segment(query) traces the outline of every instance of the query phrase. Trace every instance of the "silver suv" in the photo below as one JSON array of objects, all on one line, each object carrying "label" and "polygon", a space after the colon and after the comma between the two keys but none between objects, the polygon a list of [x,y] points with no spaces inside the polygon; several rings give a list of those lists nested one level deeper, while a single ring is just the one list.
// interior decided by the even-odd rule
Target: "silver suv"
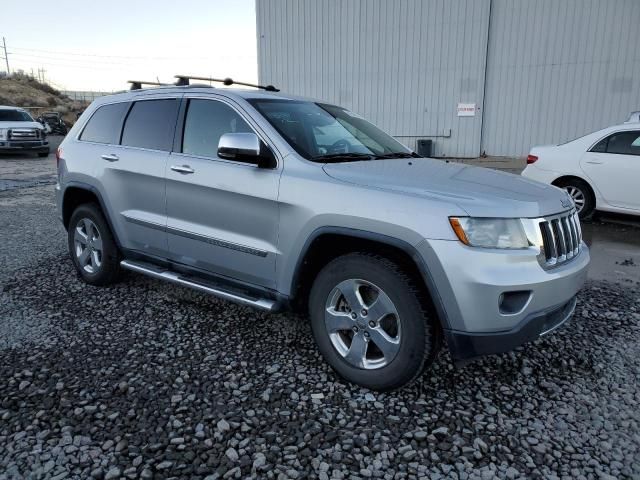
[{"label": "silver suv", "polygon": [[337,106],[267,91],[224,89],[193,85],[141,89],[99,98],[83,113],[58,150],[58,212],[68,232],[69,253],[82,280],[97,286],[113,283],[124,268],[270,312],[291,309],[307,312],[318,348],[328,363],[346,380],[380,391],[399,387],[415,379],[434,359],[444,341],[457,365],[486,354],[505,352],[554,330],[573,314],[577,293],[585,281],[589,257],[572,201],[563,190],[498,171],[422,158],[353,112]]}]

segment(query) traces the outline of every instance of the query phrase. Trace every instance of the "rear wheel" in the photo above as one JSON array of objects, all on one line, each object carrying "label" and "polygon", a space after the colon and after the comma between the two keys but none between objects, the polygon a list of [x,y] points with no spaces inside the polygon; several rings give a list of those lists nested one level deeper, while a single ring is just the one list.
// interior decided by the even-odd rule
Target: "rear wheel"
[{"label": "rear wheel", "polygon": [[593,214],[595,209],[595,198],[591,187],[585,182],[576,178],[571,178],[569,179],[561,180],[556,183],[556,186],[564,189],[572,198],[575,204],[578,215],[582,219],[590,218]]},{"label": "rear wheel", "polygon": [[94,285],[106,285],[116,282],[121,272],[119,264],[120,258],[119,251],[106,221],[98,206],[94,204],[84,204],[77,207],[71,217],[68,229],[68,244],[70,256],[79,274],[85,282]]},{"label": "rear wheel", "polygon": [[337,258],[324,267],[317,277],[312,288],[309,302],[312,330],[319,349],[328,363],[346,380],[376,390],[387,390],[400,387],[413,381],[436,356],[439,344],[435,325],[427,313],[419,290],[410,277],[395,263],[383,257],[361,253],[354,253]]}]

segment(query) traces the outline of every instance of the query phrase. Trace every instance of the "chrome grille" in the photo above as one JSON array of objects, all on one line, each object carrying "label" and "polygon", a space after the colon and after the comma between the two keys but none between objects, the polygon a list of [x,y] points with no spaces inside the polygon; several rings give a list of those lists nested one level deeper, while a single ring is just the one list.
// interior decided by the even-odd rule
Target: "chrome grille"
[{"label": "chrome grille", "polygon": [[544,219],[539,223],[542,239],[542,252],[544,256],[544,262],[548,268],[550,267],[562,264],[577,256],[581,248],[582,234],[579,219],[577,213],[573,212],[572,213]]},{"label": "chrome grille", "polygon": [[40,133],[39,129],[29,128],[23,129],[13,129],[9,130],[9,139],[14,140],[35,140],[40,138]]}]

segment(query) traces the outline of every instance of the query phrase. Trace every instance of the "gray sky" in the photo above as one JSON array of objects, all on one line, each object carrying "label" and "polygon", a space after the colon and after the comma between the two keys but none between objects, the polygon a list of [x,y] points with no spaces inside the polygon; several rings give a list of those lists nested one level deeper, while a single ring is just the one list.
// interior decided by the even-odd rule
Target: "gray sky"
[{"label": "gray sky", "polygon": [[[173,81],[174,74],[187,74],[218,77],[231,77],[237,80],[257,81],[257,62],[254,0],[186,0],[178,1],[124,0],[92,1],[50,0],[34,0],[26,7],[24,2],[16,1],[3,2],[0,17],[0,36],[6,37],[11,71],[22,69],[28,73],[44,67],[46,79],[59,88],[78,90],[117,90],[127,88],[126,79]],[[5,70],[4,60],[0,60],[0,71]]]}]

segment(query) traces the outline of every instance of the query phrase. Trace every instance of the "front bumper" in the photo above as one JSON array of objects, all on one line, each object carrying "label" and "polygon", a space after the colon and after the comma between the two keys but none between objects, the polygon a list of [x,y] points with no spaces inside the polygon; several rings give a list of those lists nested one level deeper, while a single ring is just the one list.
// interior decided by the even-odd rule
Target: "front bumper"
[{"label": "front bumper", "polygon": [[34,151],[41,153],[45,152],[49,152],[49,143],[47,140],[39,141],[20,141],[4,140],[0,140],[0,153],[24,152],[27,151],[31,152]]},{"label": "front bumper", "polygon": [[533,313],[514,328],[505,332],[487,333],[467,333],[452,331],[445,331],[447,343],[456,362],[460,364],[477,357],[492,354],[504,353],[512,350],[521,345],[535,340],[557,329],[570,319],[574,312],[577,300],[573,296],[568,302],[541,312]]},{"label": "front bumper", "polygon": [[543,269],[537,259],[539,249],[534,248],[523,250],[493,250],[468,247],[457,241],[441,240],[430,240],[420,243],[418,249],[429,269],[432,283],[437,289],[441,309],[440,314],[446,339],[454,360],[461,361],[488,354],[505,352],[534,339],[562,325],[571,315],[575,306],[575,297],[585,282],[590,259],[588,247],[582,242],[580,253],[569,261],[555,268],[547,270]]}]

